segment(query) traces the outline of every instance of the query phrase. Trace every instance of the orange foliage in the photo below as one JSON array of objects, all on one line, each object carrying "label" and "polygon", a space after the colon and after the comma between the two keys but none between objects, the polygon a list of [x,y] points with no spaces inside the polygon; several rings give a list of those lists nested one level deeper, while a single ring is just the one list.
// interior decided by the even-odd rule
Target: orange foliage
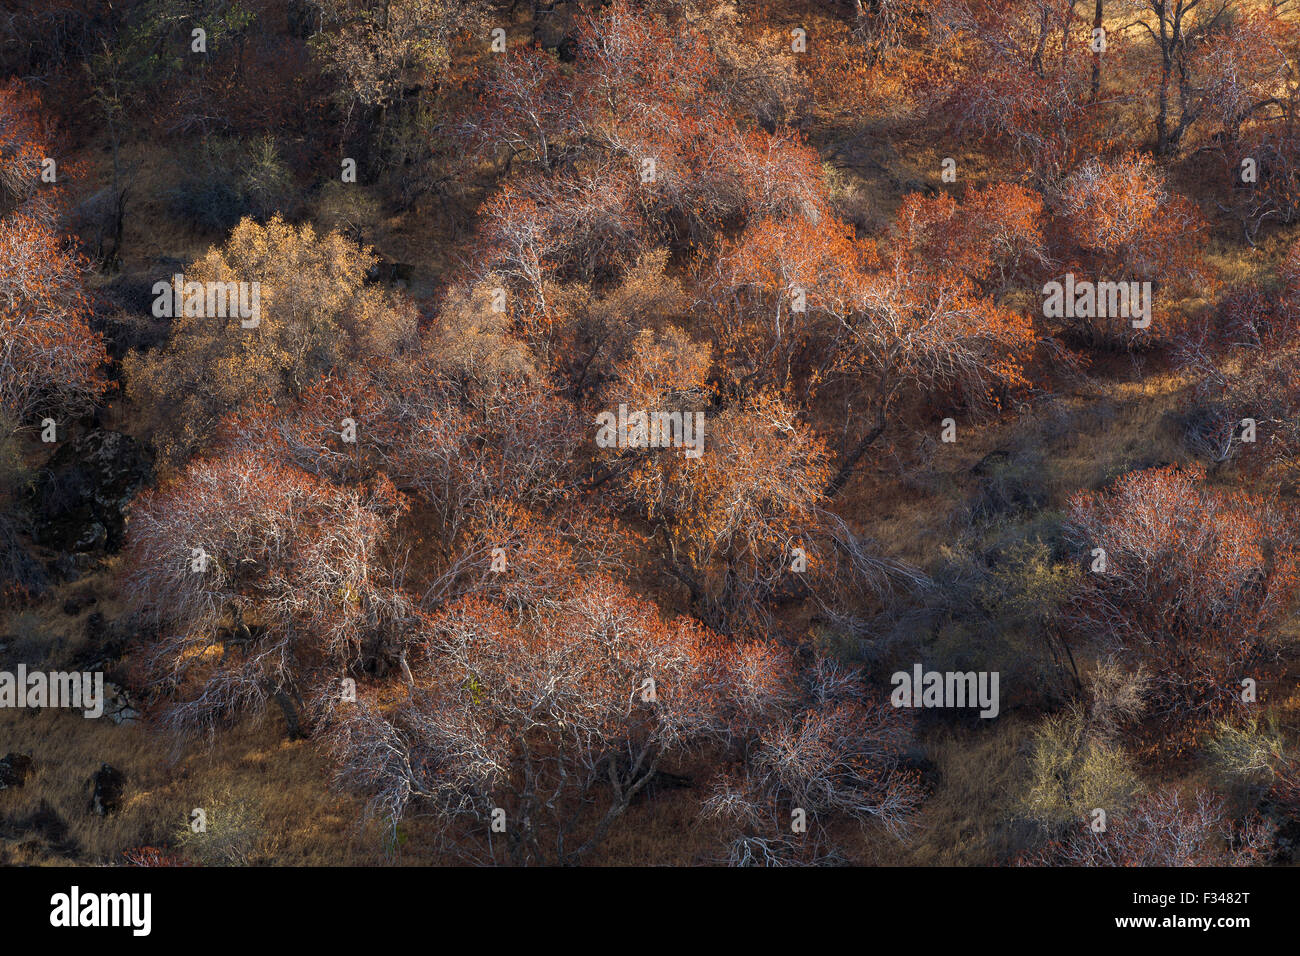
[{"label": "orange foliage", "polygon": [[88,265],[50,228],[24,214],[15,214],[0,220],[0,410],[22,424],[34,424],[27,419],[36,410],[79,413],[89,407],[106,387],[99,368],[107,359],[100,336],[89,328],[90,307],[82,284]]}]

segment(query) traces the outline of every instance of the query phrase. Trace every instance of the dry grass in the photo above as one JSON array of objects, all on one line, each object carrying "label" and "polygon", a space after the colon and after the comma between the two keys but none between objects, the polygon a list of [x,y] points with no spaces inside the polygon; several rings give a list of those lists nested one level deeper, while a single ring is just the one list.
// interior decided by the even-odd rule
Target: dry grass
[{"label": "dry grass", "polygon": [[1030,730],[1026,722],[1011,715],[998,720],[997,727],[973,731],[951,728],[929,735],[924,744],[929,759],[933,762],[938,783],[924,805],[916,824],[916,836],[907,842],[905,855],[896,862],[912,865],[992,865],[1018,848],[1014,842],[1014,817],[1018,795],[1024,784],[1024,749]]},{"label": "dry grass", "polygon": [[[33,755],[34,771],[23,788],[0,792],[0,815],[11,824],[29,819],[46,805],[66,824],[71,860],[97,864],[121,862],[121,851],[132,846],[172,843],[193,810],[218,793],[229,792],[260,810],[266,828],[252,861],[285,865],[372,864],[382,862],[380,836],[355,828],[360,809],[355,800],[328,792],[328,766],[309,742],[288,743],[275,721],[243,724],[218,737],[211,749],[195,748],[173,759],[173,743],[145,725],[117,726],[106,720],[91,721],[69,712],[6,711],[0,714],[0,734],[8,749]],[[105,762],[122,772],[127,785],[119,812],[102,818],[90,812],[91,775]],[[0,844],[0,858],[9,863],[69,862],[44,840],[29,832]]]}]

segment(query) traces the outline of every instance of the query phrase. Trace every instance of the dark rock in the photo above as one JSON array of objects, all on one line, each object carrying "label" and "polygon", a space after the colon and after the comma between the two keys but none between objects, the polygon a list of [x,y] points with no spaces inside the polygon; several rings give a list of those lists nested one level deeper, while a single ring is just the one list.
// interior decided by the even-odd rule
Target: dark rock
[{"label": "dark rock", "polygon": [[77,553],[83,553],[101,549],[107,544],[107,529],[99,521],[92,521],[85,529],[83,533],[72,546],[72,550]]},{"label": "dark rock", "polygon": [[90,810],[100,816],[106,816],[114,812],[119,808],[125,787],[125,779],[121,772],[106,763],[93,775],[93,789]]},{"label": "dark rock", "polygon": [[128,691],[116,683],[106,681],[105,692],[104,714],[112,721],[114,725],[131,724],[138,722],[142,715],[137,705],[130,697]]},{"label": "dark rock", "polygon": [[96,430],[61,445],[38,476],[30,496],[33,519],[33,538],[39,544],[66,552],[116,552],[121,546],[125,528],[125,512],[136,491],[149,479],[152,469],[151,457],[145,448],[124,433]]},{"label": "dark rock", "polygon": [[0,760],[0,790],[22,787],[32,767],[33,762],[31,756],[11,752]]}]

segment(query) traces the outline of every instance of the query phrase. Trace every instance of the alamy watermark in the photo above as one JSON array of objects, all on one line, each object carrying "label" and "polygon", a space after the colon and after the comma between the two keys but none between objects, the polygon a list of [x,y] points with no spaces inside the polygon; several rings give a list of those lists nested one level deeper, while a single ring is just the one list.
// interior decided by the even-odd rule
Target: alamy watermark
[{"label": "alamy watermark", "polygon": [[999,672],[949,672],[925,671],[918,662],[910,673],[905,671],[896,672],[890,677],[894,688],[891,697],[893,707],[952,708],[980,708],[980,717],[988,719],[997,717],[1000,710],[999,691]]},{"label": "alamy watermark", "polygon": [[58,672],[28,671],[24,664],[19,664],[16,672],[0,671],[0,708],[62,708],[81,709],[85,718],[100,718],[105,711],[104,676],[102,672]]},{"label": "alamy watermark", "polygon": [[1144,329],[1150,325],[1152,306],[1152,283],[1148,281],[1140,282],[1093,282],[1089,280],[1076,281],[1073,273],[1065,273],[1064,282],[1052,281],[1043,286],[1043,317],[1048,318],[1107,318],[1114,317],[1131,319],[1133,328]]},{"label": "alamy watermark", "polygon": [[221,318],[240,318],[242,328],[251,329],[260,326],[260,282],[185,281],[184,274],[173,274],[171,281],[161,280],[154,284],[152,291],[155,296],[152,312],[156,318],[192,317]]},{"label": "alamy watermark", "polygon": [[134,937],[150,936],[152,894],[147,892],[119,893],[106,893],[83,892],[74,884],[67,893],[56,893],[51,898],[50,925],[55,928],[106,927],[130,928]]},{"label": "alamy watermark", "polygon": [[683,447],[687,458],[701,458],[704,447],[704,413],[700,411],[689,412],[673,411],[651,411],[637,410],[629,413],[626,404],[619,404],[617,415],[610,411],[598,413],[596,420],[599,425],[595,440],[600,448],[654,448]]}]

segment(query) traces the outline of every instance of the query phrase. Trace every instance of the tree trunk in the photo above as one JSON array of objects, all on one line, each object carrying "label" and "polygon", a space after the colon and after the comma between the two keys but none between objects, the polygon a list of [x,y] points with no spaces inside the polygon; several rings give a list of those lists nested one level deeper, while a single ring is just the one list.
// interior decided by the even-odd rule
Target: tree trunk
[{"label": "tree trunk", "polygon": [[844,459],[839,470],[829,483],[824,491],[824,495],[829,498],[838,494],[851,476],[852,472],[869,448],[879,437],[883,433],[885,425],[883,420],[878,420],[876,424]]},{"label": "tree trunk", "polygon": [[[1094,50],[1093,57],[1091,84],[1091,99],[1094,103],[1099,96],[1101,81],[1101,53]],[[1096,0],[1093,24],[1095,37],[1095,31],[1103,26],[1103,14],[1104,0]]]},{"label": "tree trunk", "polygon": [[274,696],[281,709],[287,723],[290,741],[304,739],[306,735],[302,731],[301,722],[297,708],[287,692],[282,689],[277,691]]}]

